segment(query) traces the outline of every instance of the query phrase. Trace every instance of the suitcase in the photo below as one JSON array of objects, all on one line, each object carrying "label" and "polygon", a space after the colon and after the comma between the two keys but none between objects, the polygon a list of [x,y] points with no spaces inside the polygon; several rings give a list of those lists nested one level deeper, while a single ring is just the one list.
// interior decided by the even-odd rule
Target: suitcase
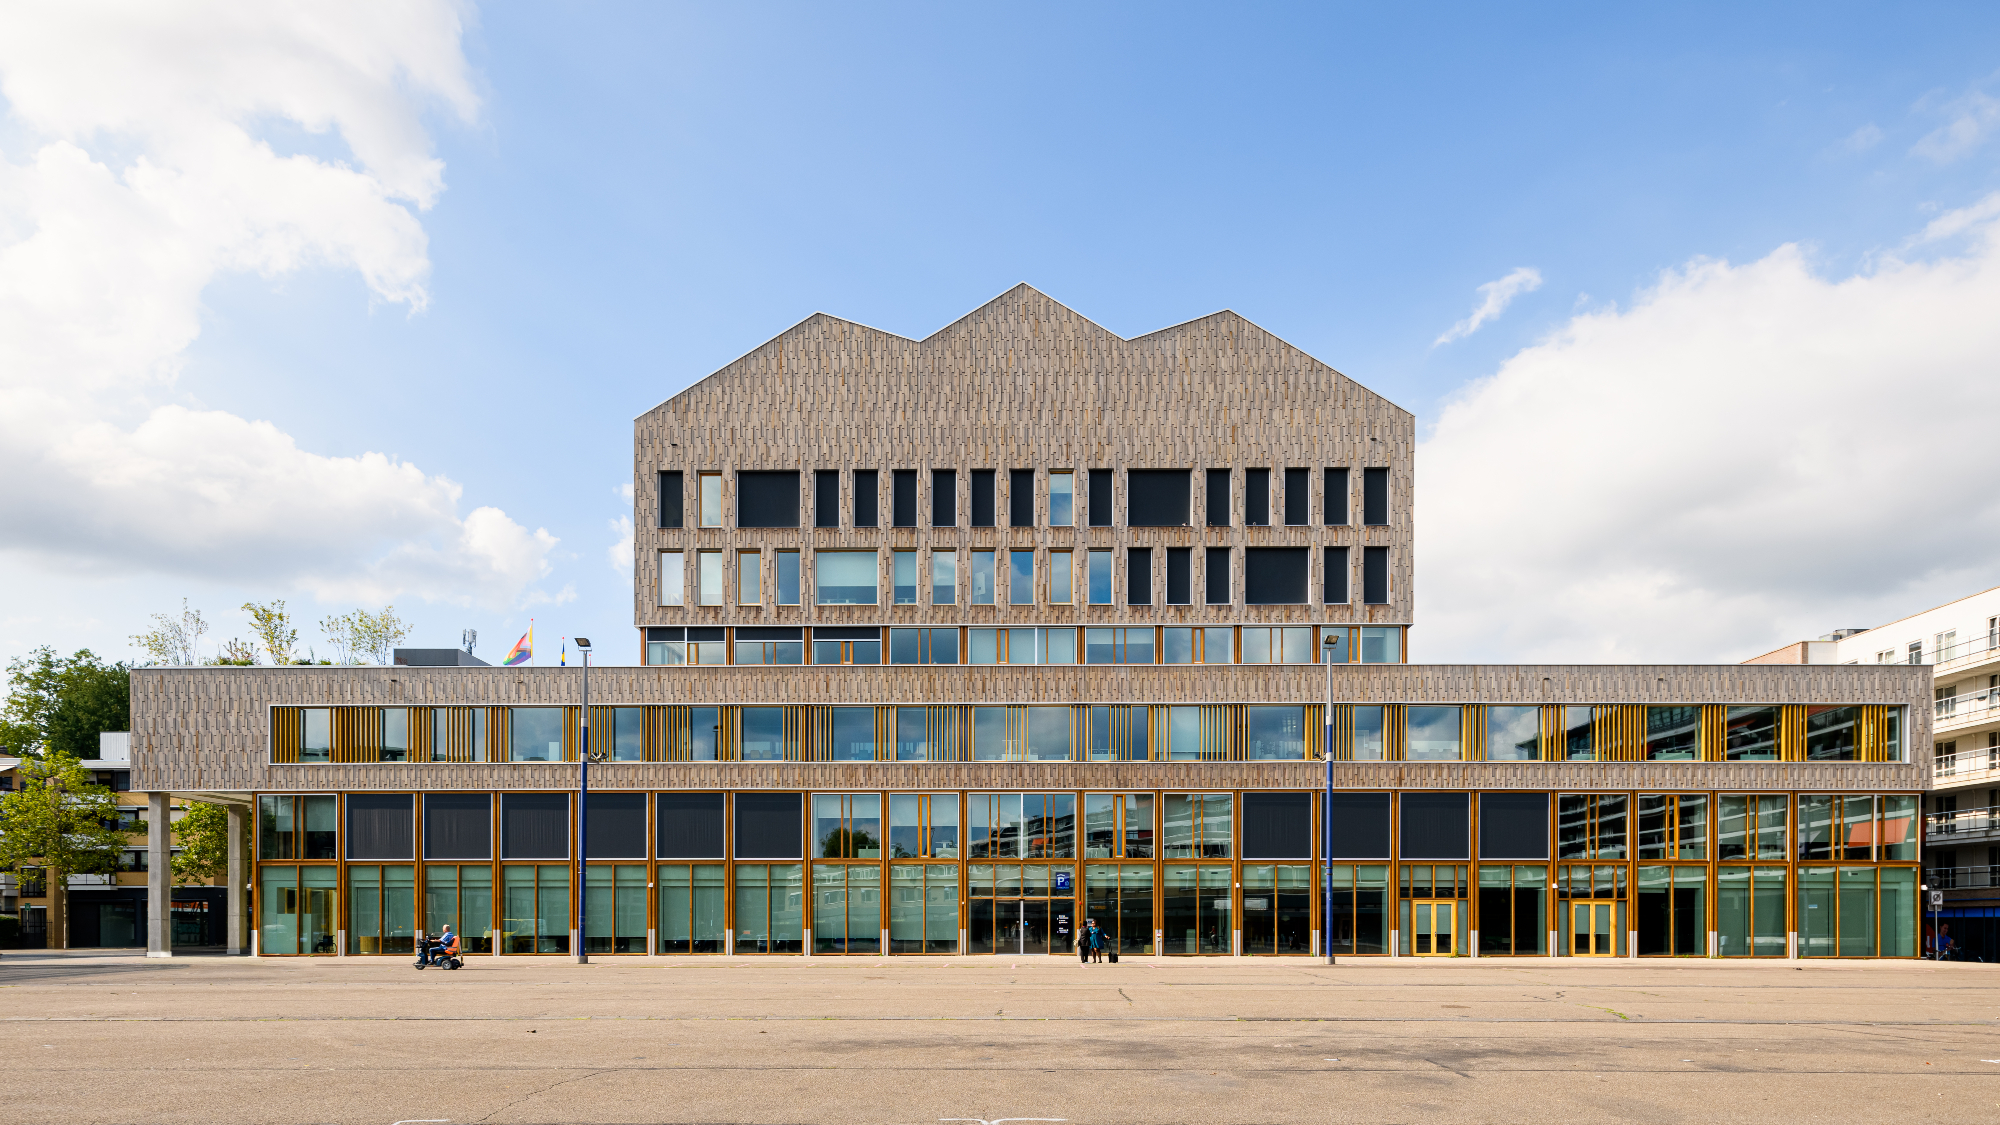
[{"label": "suitcase", "polygon": [[1113,964],[1118,963],[1119,956],[1118,951],[1114,948],[1109,951],[1109,962]]}]

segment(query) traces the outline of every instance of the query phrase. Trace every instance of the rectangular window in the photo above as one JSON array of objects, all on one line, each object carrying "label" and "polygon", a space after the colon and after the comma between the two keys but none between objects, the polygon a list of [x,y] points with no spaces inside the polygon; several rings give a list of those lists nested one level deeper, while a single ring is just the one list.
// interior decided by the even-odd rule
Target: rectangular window
[{"label": "rectangular window", "polygon": [[1363,524],[1371,526],[1380,526],[1390,524],[1389,487],[1389,470],[1385,467],[1370,467],[1363,470]]},{"label": "rectangular window", "polygon": [[1349,469],[1343,468],[1326,468],[1324,475],[1323,521],[1326,526],[1346,526],[1349,522]]},{"label": "rectangular window", "polygon": [[[1233,848],[1233,794],[1164,794],[1163,799],[1163,854],[1166,859],[1230,858]],[[1226,952],[1228,941],[1224,938],[1221,943]]]},{"label": "rectangular window", "polygon": [[[587,837],[588,859],[643,859],[647,857],[646,830],[646,794],[606,792],[591,795],[587,804],[588,828]],[[644,877],[639,880],[639,901],[643,915]],[[593,924],[600,924],[609,919],[591,918]],[[603,868],[591,868],[593,874],[604,872]]]},{"label": "rectangular window", "polygon": [[881,635],[878,627],[820,627],[813,630],[813,663],[817,665],[877,665],[881,663]]},{"label": "rectangular window", "polygon": [[1067,470],[1051,470],[1049,476],[1049,527],[1069,527],[1074,525],[1074,505],[1073,474]]},{"label": "rectangular window", "polygon": [[1051,628],[1040,631],[1040,650],[1041,662],[1047,664],[1074,664],[1078,663],[1076,628]]},{"label": "rectangular window", "polygon": [[676,471],[661,471],[657,473],[658,493],[658,527],[665,529],[680,529],[683,525],[683,473]]},{"label": "rectangular window", "polygon": [[1208,527],[1232,527],[1231,470],[1211,468],[1205,472],[1205,521]]},{"label": "rectangular window", "polygon": [[797,471],[740,471],[737,475],[737,528],[796,528],[800,526],[799,499],[799,475]]},{"label": "rectangular window", "polygon": [[642,712],[639,708],[612,708],[608,722],[601,731],[595,723],[587,733],[586,742],[602,750],[608,744],[612,761],[644,761],[644,736]]},{"label": "rectangular window", "polygon": [[1165,603],[1169,605],[1188,605],[1191,600],[1191,548],[1181,547],[1166,548],[1166,586]]},{"label": "rectangular window", "polygon": [[994,527],[996,522],[995,469],[972,470],[970,478],[971,493],[970,498],[970,527]]},{"label": "rectangular window", "polygon": [[1482,793],[1480,797],[1479,827],[1482,859],[1515,859],[1546,860],[1548,856],[1548,793]]},{"label": "rectangular window", "polygon": [[725,574],[725,560],[721,551],[705,550],[697,552],[698,566],[698,604],[702,606],[720,606],[724,604]]},{"label": "rectangular window", "polygon": [[1732,706],[1727,707],[1725,734],[1725,758],[1731,761],[1778,760],[1778,741],[1779,708],[1774,706]]},{"label": "rectangular window", "polygon": [[1049,554],[1050,604],[1068,605],[1073,603],[1073,585],[1072,553],[1066,550],[1058,551],[1052,549]]},{"label": "rectangular window", "polygon": [[1854,761],[1858,754],[1858,728],[1859,708],[1854,706],[1815,706],[1807,707],[1805,741],[1807,759],[1813,761]]},{"label": "rectangular window", "polygon": [[931,494],[931,527],[956,527],[956,472],[950,469],[938,469],[932,471]]},{"label": "rectangular window", "polygon": [[1032,527],[1034,523],[1035,501],[1035,471],[1031,468],[1010,470],[1008,489],[1009,525],[1015,527]]},{"label": "rectangular window", "polygon": [[900,550],[892,552],[892,570],[893,604],[902,605],[913,605],[917,603],[917,552]]},{"label": "rectangular window", "polygon": [[971,551],[970,556],[970,605],[994,605],[995,561],[993,551]]},{"label": "rectangular window", "polygon": [[686,632],[685,660],[688,665],[722,665],[726,663],[725,629],[719,627],[690,628]]},{"label": "rectangular window", "polygon": [[1245,586],[1246,604],[1305,604],[1308,600],[1309,549],[1302,547],[1246,547]]},{"label": "rectangular window", "polygon": [[[956,793],[898,794],[890,796],[890,823],[888,839],[891,858],[956,858],[958,854],[958,797]],[[956,900],[957,884],[955,869],[947,869],[952,872],[949,889],[952,900]],[[954,908],[950,951],[956,952],[956,912]]]},{"label": "rectangular window", "polygon": [[915,527],[917,522],[917,475],[915,470],[893,470],[892,481],[892,522],[894,527]]},{"label": "rectangular window", "polygon": [[1009,563],[1010,605],[1035,605],[1034,551],[1030,550],[1013,550],[1008,553]]},{"label": "rectangular window", "polygon": [[838,528],[840,524],[839,502],[840,494],[840,472],[836,470],[816,470],[814,476],[814,486],[815,490],[814,507],[815,526],[821,528]]},{"label": "rectangular window", "polygon": [[1593,707],[1572,705],[1563,707],[1563,729],[1562,738],[1563,756],[1566,760],[1579,761],[1595,760]]},{"label": "rectangular window", "polygon": [[1285,524],[1289,526],[1305,526],[1310,524],[1310,474],[1307,468],[1287,468],[1284,472],[1284,512]]},{"label": "rectangular window", "polygon": [[1349,547],[1325,547],[1323,554],[1323,604],[1329,606],[1349,604],[1350,598],[1350,574]]},{"label": "rectangular window", "polygon": [[890,628],[890,664],[903,665],[930,664],[954,665],[959,663],[958,654],[959,629],[947,628]]},{"label": "rectangular window", "polygon": [[1640,794],[1637,802],[1635,855],[1641,860],[1682,859],[1702,860],[1707,858],[1707,816],[1708,798],[1706,794],[1660,795]]},{"label": "rectangular window", "polygon": [[428,859],[490,860],[492,855],[491,795],[483,793],[431,793],[424,796],[424,821],[425,855]]},{"label": "rectangular window", "polygon": [[1536,706],[1490,706],[1485,708],[1486,730],[1486,758],[1495,761],[1540,761],[1540,708]]},{"label": "rectangular window", "polygon": [[800,665],[805,660],[802,630],[796,627],[740,627],[735,630],[733,652],[735,665]]},{"label": "rectangular window", "polygon": [[1400,856],[1405,859],[1469,859],[1469,795],[1464,793],[1436,792],[1405,792],[1400,795]]},{"label": "rectangular window", "polygon": [[1183,469],[1134,469],[1127,472],[1128,527],[1182,527],[1190,524],[1190,503],[1191,471]]},{"label": "rectangular window", "polygon": [[1087,580],[1089,603],[1095,605],[1112,605],[1112,557],[1109,549],[1093,549],[1087,552],[1088,571]]},{"label": "rectangular window", "polygon": [[1110,527],[1114,525],[1113,474],[1111,469],[1090,469],[1087,474],[1089,527]]},{"label": "rectangular window", "polygon": [[1328,663],[1344,665],[1351,662],[1352,656],[1351,645],[1352,631],[1346,628],[1322,627],[1320,634],[1320,657]]},{"label": "rectangular window", "polygon": [[761,554],[757,551],[737,551],[738,605],[761,605],[760,581],[761,573]]},{"label": "rectangular window", "polygon": [[1229,548],[1210,547],[1204,550],[1205,603],[1211,605],[1227,605],[1232,603],[1231,552]]},{"label": "rectangular window", "polygon": [[784,718],[784,707],[744,707],[739,710],[739,741],[740,759],[744,761],[780,761],[793,759],[793,755],[788,754]]},{"label": "rectangular window", "polygon": [[414,798],[408,794],[353,793],[347,796],[346,852],[348,860],[414,860]]},{"label": "rectangular window", "polygon": [[656,795],[656,843],[659,859],[722,859],[725,854],[725,794],[718,792],[665,792]]},{"label": "rectangular window", "polygon": [[[507,793],[501,797],[501,843],[503,859],[565,859],[570,856],[569,837],[569,795],[565,793]],[[557,928],[566,929],[562,919],[552,919]]]},{"label": "rectangular window", "polygon": [[1246,757],[1250,760],[1304,760],[1307,756],[1307,737],[1304,708],[1296,706],[1258,706],[1245,707]]},{"label": "rectangular window", "polygon": [[801,577],[799,551],[794,550],[779,550],[774,555],[776,586],[776,605],[799,605],[801,597]]},{"label": "rectangular window", "polygon": [[877,605],[878,561],[874,551],[817,551],[815,555],[815,584],[817,605]]},{"label": "rectangular window", "polygon": [[956,553],[934,550],[931,554],[931,605],[956,605]]},{"label": "rectangular window", "polygon": [[1461,756],[1461,708],[1454,706],[1411,706],[1406,709],[1406,759],[1414,761],[1441,761],[1458,760]]},{"label": "rectangular window", "polygon": [[1365,604],[1388,604],[1390,596],[1389,548],[1372,546],[1363,548],[1363,600]]},{"label": "rectangular window", "polygon": [[735,857],[739,859],[803,859],[802,793],[737,793],[734,799]]},{"label": "rectangular window", "polygon": [[1700,706],[1648,706],[1646,710],[1646,747],[1648,760],[1696,760],[1699,756]]},{"label": "rectangular window", "polygon": [[1270,522],[1270,471],[1266,468],[1246,468],[1246,488],[1245,493],[1246,511],[1245,526],[1268,526]]},{"label": "rectangular window", "polygon": [[720,473],[702,473],[698,475],[700,527],[722,527],[722,479]]},{"label": "rectangular window", "polygon": [[400,762],[408,760],[409,742],[408,708],[384,708],[381,712],[381,737],[380,760],[384,762]]},{"label": "rectangular window", "polygon": [[1384,753],[1385,708],[1378,705],[1358,705],[1353,708],[1353,721],[1354,727],[1352,753],[1353,761],[1383,761]]},{"label": "rectangular window", "polygon": [[1150,627],[1098,627],[1085,629],[1085,664],[1154,664],[1154,629]]},{"label": "rectangular window", "polygon": [[685,601],[684,553],[677,551],[666,551],[659,554],[659,605],[664,606],[683,606]]},{"label": "rectangular window", "polygon": [[1128,553],[1127,577],[1128,581],[1127,604],[1133,606],[1150,606],[1152,602],[1151,548],[1129,548]]},{"label": "rectangular window", "polygon": [[1361,641],[1360,652],[1362,663],[1401,663],[1403,659],[1401,648],[1402,629],[1395,627],[1365,627],[1360,630]]},{"label": "rectangular window", "polygon": [[1313,629],[1309,626],[1297,627],[1245,627],[1242,631],[1242,663],[1251,664],[1280,663],[1317,663],[1313,648]]},{"label": "rectangular window", "polygon": [[878,526],[879,484],[877,470],[855,470],[853,474],[852,523],[853,528],[874,528]]},{"label": "rectangular window", "polygon": [[511,719],[509,761],[555,762],[564,760],[563,709],[555,707],[516,707],[508,709]]},{"label": "rectangular window", "polygon": [[[1093,706],[1089,710],[1086,758],[1091,761],[1143,761],[1148,759],[1148,721],[1149,709],[1145,707]],[[1115,841],[1106,841],[1106,847],[1115,846]]]}]

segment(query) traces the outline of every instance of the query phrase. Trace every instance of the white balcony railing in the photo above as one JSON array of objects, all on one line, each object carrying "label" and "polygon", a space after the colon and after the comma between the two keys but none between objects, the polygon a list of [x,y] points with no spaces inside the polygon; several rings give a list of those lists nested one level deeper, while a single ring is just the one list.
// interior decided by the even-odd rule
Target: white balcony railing
[{"label": "white balcony railing", "polygon": [[2000,770],[2000,747],[1976,747],[1951,753],[1935,755],[1933,759],[1933,780],[1962,779],[1970,775]]},{"label": "white balcony railing", "polygon": [[2000,830],[2000,806],[1931,813],[1926,817],[1927,840],[1932,843],[1943,843],[1941,836],[1990,834]]},{"label": "white balcony railing", "polygon": [[1936,890],[1973,889],[2000,887],[2000,866],[1977,866],[1925,869],[1925,881],[1929,887]]},{"label": "white balcony railing", "polygon": [[1889,663],[1902,663],[1928,665],[1950,663],[1990,654],[2000,649],[2000,634],[1986,634],[1920,649],[1917,654],[1910,654],[1907,649],[1898,651]]},{"label": "white balcony railing", "polygon": [[1937,724],[1974,722],[1983,720],[1993,716],[1993,712],[2000,709],[2000,688],[1990,687],[1955,696],[1937,699],[1934,704],[1934,718]]}]

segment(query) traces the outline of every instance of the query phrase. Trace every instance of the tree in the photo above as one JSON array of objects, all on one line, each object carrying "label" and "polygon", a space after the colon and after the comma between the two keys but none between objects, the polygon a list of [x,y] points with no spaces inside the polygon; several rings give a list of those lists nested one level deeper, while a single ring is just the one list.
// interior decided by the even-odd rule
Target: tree
[{"label": "tree", "polygon": [[291,625],[285,601],[274,600],[268,604],[246,603],[241,608],[250,616],[253,630],[274,665],[286,665],[294,662],[292,651],[297,641],[297,631]]},{"label": "tree", "polygon": [[319,624],[334,648],[338,663],[364,663],[387,664],[391,662],[393,649],[409,635],[410,626],[395,615],[392,606],[385,606],[378,614],[359,609],[344,615],[325,617]]},{"label": "tree", "polygon": [[[57,752],[25,760],[19,770],[20,788],[0,796],[0,870],[18,871],[24,867],[42,868],[57,916],[65,915],[67,879],[70,874],[107,874],[116,870],[130,827],[119,827],[116,798],[70,755]],[[52,941],[62,935],[52,931]]]},{"label": "tree", "polygon": [[208,629],[200,613],[189,608],[187,600],[183,598],[183,609],[178,617],[161,614],[151,615],[156,627],[146,633],[132,635],[131,640],[146,653],[148,665],[189,666],[199,664],[198,647],[199,639]]},{"label": "tree", "polygon": [[257,664],[257,650],[239,639],[232,638],[224,643],[211,663],[217,665],[251,666]]},{"label": "tree", "polygon": [[16,658],[8,662],[9,695],[0,713],[0,744],[21,754],[33,756],[53,752],[80,759],[97,757],[100,732],[129,730],[129,669],[122,663],[106,664],[85,648],[63,659],[48,645],[33,650],[26,659]]},{"label": "tree", "polygon": [[172,857],[172,873],[175,884],[196,884],[228,874],[229,818],[226,808],[215,804],[193,803],[181,819],[173,823],[175,842],[182,848]]}]

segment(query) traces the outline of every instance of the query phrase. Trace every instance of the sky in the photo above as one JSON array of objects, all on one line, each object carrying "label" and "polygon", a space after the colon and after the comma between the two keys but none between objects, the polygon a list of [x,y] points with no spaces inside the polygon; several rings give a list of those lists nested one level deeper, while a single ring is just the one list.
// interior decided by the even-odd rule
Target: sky
[{"label": "sky", "polygon": [[540,664],[565,636],[592,636],[601,662],[635,663],[629,534],[632,418],[817,310],[921,338],[1023,280],[1128,338],[1229,307],[1418,415],[1416,660],[1732,662],[1836,627],[1869,626],[2000,583],[1990,430],[2000,379],[2000,8],[1989,5],[1252,5],[389,4],[71,3],[0,10],[0,658],[44,644],[128,660],[152,613],[203,611],[206,649],[249,634],[242,604],[285,599],[307,647],[327,656],[322,617],[392,604],[420,646],[453,646],[467,627],[495,662],[534,619]]}]

